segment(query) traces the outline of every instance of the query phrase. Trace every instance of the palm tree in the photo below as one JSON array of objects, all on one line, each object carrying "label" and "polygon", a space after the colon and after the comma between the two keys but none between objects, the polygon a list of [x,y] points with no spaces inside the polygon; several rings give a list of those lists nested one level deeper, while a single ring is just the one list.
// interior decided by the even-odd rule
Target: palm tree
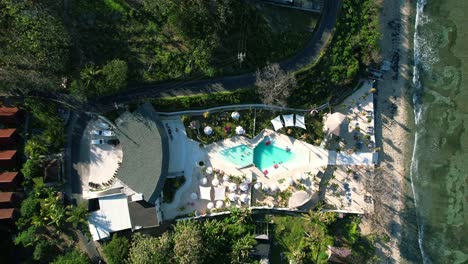
[{"label": "palm tree", "polygon": [[66,213],[67,217],[66,222],[70,223],[72,224],[74,228],[76,228],[81,225],[85,225],[87,224],[87,220],[89,215],[87,207],[83,204],[81,204],[77,206],[70,206],[72,205],[67,206],[67,210]]},{"label": "palm tree", "polygon": [[253,248],[253,246],[257,243],[252,235],[248,235],[241,238],[234,243],[232,247],[232,258],[231,262],[234,263],[246,263],[248,259],[249,255]]},{"label": "palm tree", "polygon": [[98,68],[93,65],[86,65],[84,69],[80,71],[81,78],[84,82],[86,84],[86,88],[90,86],[92,82],[94,82],[101,72]]}]

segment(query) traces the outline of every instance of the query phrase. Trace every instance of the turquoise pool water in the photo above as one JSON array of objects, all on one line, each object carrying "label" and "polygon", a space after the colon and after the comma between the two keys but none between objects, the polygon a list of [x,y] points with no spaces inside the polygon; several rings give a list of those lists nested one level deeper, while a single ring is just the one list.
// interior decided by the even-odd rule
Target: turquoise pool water
[{"label": "turquoise pool water", "polygon": [[262,171],[275,165],[276,164],[281,164],[290,160],[294,157],[294,153],[289,152],[283,149],[277,147],[272,144],[266,144],[264,140],[253,149],[245,145],[241,145],[231,148],[225,150],[221,153],[225,159],[233,163],[239,167],[244,167],[253,164]]}]

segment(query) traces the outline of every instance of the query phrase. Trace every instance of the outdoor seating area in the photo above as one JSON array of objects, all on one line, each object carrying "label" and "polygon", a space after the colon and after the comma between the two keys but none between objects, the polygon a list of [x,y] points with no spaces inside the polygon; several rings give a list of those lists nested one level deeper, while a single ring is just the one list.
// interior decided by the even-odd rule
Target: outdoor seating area
[{"label": "outdoor seating area", "polygon": [[297,127],[306,130],[305,119],[303,115],[292,114],[288,114],[290,115],[286,115],[278,116],[271,120],[271,122],[275,131],[277,131],[284,127]]}]

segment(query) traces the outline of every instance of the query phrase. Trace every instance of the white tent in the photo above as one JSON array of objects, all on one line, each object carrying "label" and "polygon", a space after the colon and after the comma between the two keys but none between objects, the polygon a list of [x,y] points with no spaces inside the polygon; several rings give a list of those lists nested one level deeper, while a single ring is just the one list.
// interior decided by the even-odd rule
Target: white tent
[{"label": "white tent", "polygon": [[277,117],[271,120],[271,122],[273,126],[275,131],[279,130],[279,129],[283,128],[283,124],[281,120],[280,116],[277,116]]},{"label": "white tent", "polygon": [[214,203],[213,202],[209,202],[207,205],[207,208],[211,210],[212,209],[214,208]]},{"label": "white tent", "polygon": [[216,208],[218,208],[218,209],[223,207],[224,204],[223,201],[219,200],[217,201],[216,202]]},{"label": "white tent", "polygon": [[224,200],[225,198],[225,189],[227,189],[223,186],[219,186],[221,187],[214,187],[214,191],[215,195],[214,200]]},{"label": "white tent", "polygon": [[132,227],[129,213],[127,196],[124,194],[119,193],[119,194],[102,197],[98,198],[100,210],[92,212],[88,218],[90,232],[92,236],[95,241],[103,239],[109,237],[110,233],[122,230],[129,229]]},{"label": "white tent", "polygon": [[294,115],[292,114],[288,115],[283,115],[283,119],[285,123],[285,127],[290,127],[294,126]]},{"label": "white tent", "polygon": [[211,200],[211,187],[207,187],[199,186],[200,192],[200,199],[205,200]]},{"label": "white tent", "polygon": [[295,126],[303,129],[306,129],[305,123],[305,119],[304,116],[300,115],[297,115],[296,113],[295,118]]},{"label": "white tent", "polygon": [[236,129],[236,133],[237,135],[241,135],[245,134],[245,130],[240,126],[237,126]]},{"label": "white tent", "polygon": [[207,135],[212,135],[213,134],[213,130],[210,126],[206,126],[204,129],[204,133]]},{"label": "white tent", "polygon": [[237,120],[241,117],[240,116],[239,112],[235,111],[236,112],[232,112],[231,117],[235,120]]},{"label": "white tent", "polygon": [[233,202],[237,200],[238,196],[234,193],[229,193],[228,196],[229,200]]}]

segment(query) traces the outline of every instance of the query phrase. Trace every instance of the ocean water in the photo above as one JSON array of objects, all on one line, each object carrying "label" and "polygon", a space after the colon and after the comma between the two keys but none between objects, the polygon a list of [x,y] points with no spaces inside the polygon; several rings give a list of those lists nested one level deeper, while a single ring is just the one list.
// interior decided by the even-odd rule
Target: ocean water
[{"label": "ocean water", "polygon": [[414,195],[419,249],[423,263],[468,263],[468,93],[468,0],[417,0],[417,9],[414,40],[414,95],[413,99],[416,128],[415,142],[411,167],[411,184]]}]

